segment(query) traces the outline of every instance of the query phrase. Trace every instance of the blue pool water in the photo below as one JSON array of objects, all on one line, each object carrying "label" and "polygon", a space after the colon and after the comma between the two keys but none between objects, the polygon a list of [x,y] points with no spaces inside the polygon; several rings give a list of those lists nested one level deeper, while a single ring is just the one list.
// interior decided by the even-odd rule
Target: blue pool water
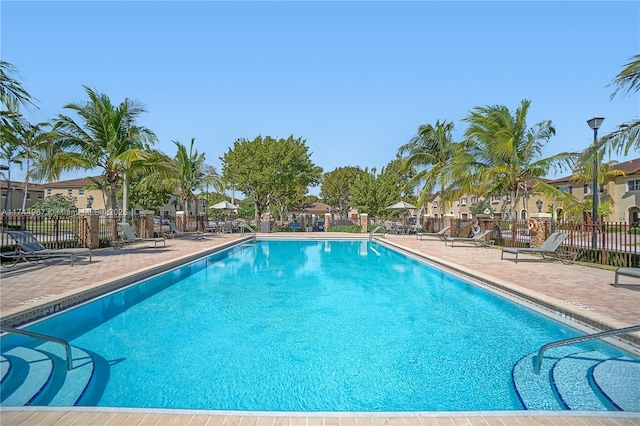
[{"label": "blue pool water", "polygon": [[[99,355],[109,366],[101,369],[106,383],[95,405],[101,406],[280,411],[426,411],[449,410],[522,410],[510,376],[514,363],[546,343],[579,335],[576,331],[468,283],[376,243],[365,241],[269,241],[243,245],[208,257],[33,325],[31,330],[66,338],[71,344]],[[597,347],[616,356],[617,349],[591,342],[583,347]]]}]

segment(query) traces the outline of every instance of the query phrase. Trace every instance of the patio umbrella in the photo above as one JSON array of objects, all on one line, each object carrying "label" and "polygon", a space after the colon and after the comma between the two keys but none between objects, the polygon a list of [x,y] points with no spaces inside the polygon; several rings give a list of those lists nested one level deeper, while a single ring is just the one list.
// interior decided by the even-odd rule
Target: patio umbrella
[{"label": "patio umbrella", "polygon": [[403,201],[400,201],[387,207],[387,209],[401,210],[416,209],[416,206],[413,205]]},{"label": "patio umbrella", "polygon": [[400,201],[387,207],[387,209],[396,210],[405,210],[416,209],[416,206],[413,205],[403,201]]},{"label": "patio umbrella", "polygon": [[226,201],[221,201],[209,207],[209,208],[213,209],[226,210],[237,210],[239,207]]}]

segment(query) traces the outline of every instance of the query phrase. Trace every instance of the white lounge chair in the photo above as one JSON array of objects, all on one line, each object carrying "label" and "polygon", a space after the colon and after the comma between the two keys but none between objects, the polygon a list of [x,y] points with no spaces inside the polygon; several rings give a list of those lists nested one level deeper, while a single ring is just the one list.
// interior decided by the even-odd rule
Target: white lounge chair
[{"label": "white lounge chair", "polygon": [[52,249],[46,249],[31,232],[22,230],[22,231],[12,230],[14,231],[6,231],[13,239],[19,247],[19,249],[11,253],[16,263],[21,260],[42,260],[50,257],[69,256],[71,266],[73,266],[75,256],[82,255],[88,255],[91,262],[92,258],[90,248],[74,248]]},{"label": "white lounge chair", "polygon": [[478,247],[485,247],[494,243],[494,240],[484,240],[485,237],[493,231],[489,230],[485,230],[478,233],[478,234],[468,238],[464,237],[449,237],[445,239],[445,246],[447,243],[451,243],[451,247],[454,247],[455,242],[470,243]]},{"label": "white lounge chair", "polygon": [[501,259],[504,259],[504,253],[515,254],[514,262],[518,263],[518,255],[522,253],[527,254],[540,254],[544,260],[562,260],[566,259],[572,263],[574,262],[577,255],[577,253],[569,252],[560,252],[559,249],[562,243],[568,236],[566,233],[554,232],[547,238],[539,248],[507,247],[502,248]]},{"label": "white lounge chair", "polygon": [[135,233],[131,227],[130,224],[125,222],[126,223],[119,223],[118,225],[122,231],[125,237],[120,240],[116,241],[116,243],[123,244],[131,244],[141,242],[154,242],[154,248],[157,248],[157,243],[162,242],[164,247],[166,244],[166,239],[163,237],[159,237],[141,238],[136,236]]},{"label": "white lounge chair", "polygon": [[416,235],[417,239],[422,240],[426,237],[427,238],[434,238],[438,239],[443,240],[447,238],[447,233],[451,227],[452,226],[444,226],[440,231],[433,233],[417,233]]}]

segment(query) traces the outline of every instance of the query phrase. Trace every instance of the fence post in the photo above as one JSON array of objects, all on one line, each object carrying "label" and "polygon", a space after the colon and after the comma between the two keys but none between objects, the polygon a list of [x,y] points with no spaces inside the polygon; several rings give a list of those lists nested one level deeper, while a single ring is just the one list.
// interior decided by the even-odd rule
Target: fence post
[{"label": "fence post", "polygon": [[548,236],[548,232],[549,222],[552,216],[550,213],[545,213],[539,212],[537,213],[531,213],[529,218],[535,219],[538,224],[538,229],[534,230],[530,229],[530,247],[535,248],[540,248]]},{"label": "fence post", "polygon": [[142,210],[139,214],[139,225],[138,223],[139,231],[139,238],[150,238],[154,237],[153,224],[154,211],[150,210]]},{"label": "fence post", "polygon": [[100,244],[99,239],[99,216],[98,211],[90,208],[78,210],[79,226],[78,230],[79,236],[79,243],[80,247],[95,249],[99,248]]},{"label": "fence post", "polygon": [[368,215],[367,213],[363,213],[359,215],[361,216],[360,217],[361,233],[367,233],[368,229]]}]

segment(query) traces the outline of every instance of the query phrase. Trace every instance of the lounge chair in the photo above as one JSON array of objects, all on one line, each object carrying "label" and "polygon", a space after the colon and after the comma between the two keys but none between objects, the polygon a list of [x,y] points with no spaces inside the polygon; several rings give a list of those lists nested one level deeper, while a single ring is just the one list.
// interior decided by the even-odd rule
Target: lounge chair
[{"label": "lounge chair", "polygon": [[478,247],[487,247],[495,242],[492,240],[485,240],[484,237],[491,233],[491,230],[485,230],[472,237],[451,237],[445,238],[445,245],[450,242],[452,248],[456,242],[470,243]]},{"label": "lounge chair", "polygon": [[426,237],[436,238],[441,240],[445,240],[447,237],[447,232],[452,227],[450,226],[444,226],[440,231],[433,233],[417,233],[416,235],[417,239],[421,240]]},{"label": "lounge chair", "polygon": [[[92,258],[91,251],[89,248],[74,248],[52,249],[46,249],[30,231],[20,231],[12,230],[6,232],[15,241],[19,248],[10,255],[14,257],[16,263],[21,260],[40,260],[52,257],[69,256],[71,266],[73,266],[75,256],[82,255],[88,255],[91,262]],[[5,253],[5,257],[9,256]]]},{"label": "lounge chair", "polygon": [[163,237],[139,238],[135,234],[129,223],[119,223],[118,225],[124,234],[124,238],[120,240],[115,241],[116,244],[131,244],[141,242],[154,242],[154,248],[157,248],[157,243],[163,242],[163,246],[166,246],[166,239]]},{"label": "lounge chair", "polygon": [[[614,286],[624,286],[621,284],[619,284],[619,276],[624,276],[636,278],[640,278],[640,267],[618,267],[615,272],[615,279]],[[635,285],[640,285],[640,284],[632,284]],[[626,286],[626,284],[623,285]]]},{"label": "lounge chair", "polygon": [[204,234],[200,231],[181,231],[174,222],[169,222],[170,231],[169,235],[172,237],[180,237],[196,239],[204,239]]},{"label": "lounge chair", "polygon": [[566,259],[573,263],[578,253],[559,251],[560,246],[564,240],[569,236],[566,233],[554,232],[547,238],[539,248],[506,247],[502,248],[501,259],[504,259],[504,253],[516,254],[514,260],[517,264],[519,254],[540,254],[544,260],[562,260]]}]

